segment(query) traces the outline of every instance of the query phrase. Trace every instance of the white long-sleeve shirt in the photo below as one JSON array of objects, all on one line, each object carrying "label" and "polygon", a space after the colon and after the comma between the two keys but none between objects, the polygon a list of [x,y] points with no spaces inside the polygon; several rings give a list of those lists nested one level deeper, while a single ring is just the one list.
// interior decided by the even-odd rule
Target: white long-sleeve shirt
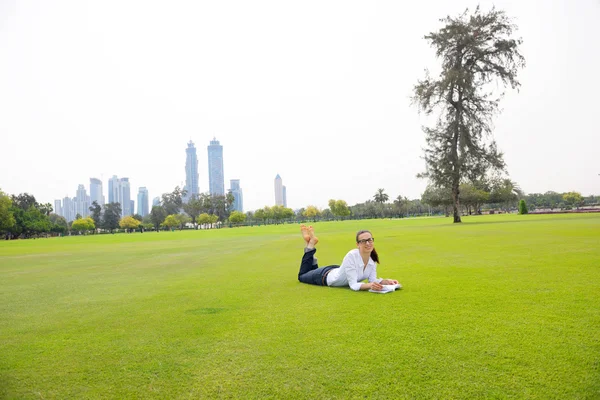
[{"label": "white long-sleeve shirt", "polygon": [[359,249],[353,249],[347,253],[342,262],[341,267],[331,270],[327,276],[327,286],[349,286],[352,290],[359,291],[362,283],[360,282],[367,278],[369,282],[375,282],[379,283],[383,279],[378,279],[376,275],[376,263],[370,258],[365,268],[365,266],[359,251]]}]

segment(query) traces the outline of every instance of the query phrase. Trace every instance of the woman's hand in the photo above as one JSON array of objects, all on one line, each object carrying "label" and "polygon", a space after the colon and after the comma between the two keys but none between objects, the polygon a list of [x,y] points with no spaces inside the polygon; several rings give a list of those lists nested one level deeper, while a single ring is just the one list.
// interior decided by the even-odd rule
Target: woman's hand
[{"label": "woman's hand", "polygon": [[397,280],[389,279],[383,279],[380,283],[383,285],[393,285],[398,284],[398,282]]},{"label": "woman's hand", "polygon": [[370,289],[378,291],[382,290],[383,288],[382,284],[376,282],[372,282],[371,284],[370,282]]}]

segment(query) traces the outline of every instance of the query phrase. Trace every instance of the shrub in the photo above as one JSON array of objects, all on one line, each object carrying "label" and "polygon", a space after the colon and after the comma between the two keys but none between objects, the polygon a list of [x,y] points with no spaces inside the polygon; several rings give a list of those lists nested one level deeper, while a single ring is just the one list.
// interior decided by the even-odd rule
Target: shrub
[{"label": "shrub", "polygon": [[525,200],[521,199],[519,203],[519,214],[528,214],[528,209]]}]

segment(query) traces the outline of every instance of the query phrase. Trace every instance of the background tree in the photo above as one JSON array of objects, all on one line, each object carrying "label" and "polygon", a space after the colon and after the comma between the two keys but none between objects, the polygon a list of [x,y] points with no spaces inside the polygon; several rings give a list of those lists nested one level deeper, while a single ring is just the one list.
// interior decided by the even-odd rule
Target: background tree
[{"label": "background tree", "polygon": [[177,219],[179,229],[182,230],[187,223],[191,222],[191,218],[187,215],[183,213],[178,213],[180,214],[176,214],[176,221]]},{"label": "background tree", "polygon": [[489,169],[504,170],[505,163],[491,135],[491,120],[498,112],[499,96],[494,98],[490,93],[492,82],[498,82],[516,89],[520,85],[516,78],[518,69],[525,65],[524,57],[518,52],[521,39],[512,39],[516,27],[504,12],[493,9],[485,14],[478,7],[470,16],[467,10],[457,18],[447,17],[441,20],[445,25],[442,29],[425,36],[441,61],[441,72],[436,80],[428,75],[414,87],[414,101],[428,116],[436,110],[440,112],[437,124],[432,128],[424,128],[427,146],[425,153],[426,171],[418,176],[429,179],[435,186],[450,189],[452,194],[454,223],[460,222],[459,197],[461,180],[474,170],[481,176]]},{"label": "background tree", "polygon": [[528,214],[528,211],[527,206],[525,200],[521,199],[519,202],[519,214]]},{"label": "background tree", "polygon": [[16,222],[12,210],[12,201],[10,197],[0,190],[0,233],[6,232],[15,226]]},{"label": "background tree", "polygon": [[449,207],[451,207],[453,203],[451,191],[449,188],[436,187],[432,185],[428,185],[426,189],[422,195],[421,200],[423,203],[435,208],[440,206],[444,211],[445,215],[448,216],[449,214]]},{"label": "background tree", "polygon": [[141,223],[141,221],[137,219],[132,216],[124,216],[119,222],[119,227],[126,230],[129,233],[138,228]]},{"label": "background tree", "polygon": [[61,216],[54,213],[50,214],[49,218],[51,225],[51,232],[60,233],[65,233],[68,229],[68,224],[65,218]]},{"label": "background tree", "polygon": [[183,204],[183,197],[187,194],[187,190],[179,188],[179,186],[176,186],[172,193],[166,193],[162,194],[162,200],[161,205],[166,211],[167,215],[171,215],[178,214],[182,208]]},{"label": "background tree", "polygon": [[403,216],[408,215],[408,207],[409,201],[407,197],[402,197],[404,196],[400,195],[394,200],[394,206],[399,215],[403,217]]},{"label": "background tree", "polygon": [[583,199],[582,195],[578,192],[571,191],[573,192],[570,192],[564,193],[562,197],[566,204],[576,207],[578,209],[582,204],[583,206]]},{"label": "background tree", "polygon": [[44,204],[39,204],[38,207],[41,213],[47,216],[48,216],[54,211],[52,206],[50,203],[46,203]]},{"label": "background tree", "polygon": [[383,188],[379,188],[373,198],[376,203],[378,203],[382,204],[388,201],[389,197],[390,196],[386,194],[384,189]]},{"label": "background tree", "polygon": [[211,214],[209,216],[209,225],[210,223],[211,227],[215,227],[213,226],[218,223],[219,219],[219,217],[217,215]]},{"label": "background tree", "polygon": [[93,220],[90,216],[85,218],[81,218],[77,219],[72,222],[71,229],[77,231],[82,232],[85,234],[87,232],[95,229],[95,225]]},{"label": "background tree", "polygon": [[102,224],[102,207],[94,200],[89,208],[91,215],[96,227],[99,228]]},{"label": "background tree", "polygon": [[246,220],[246,216],[244,213],[237,211],[232,211],[229,217],[229,221],[234,224],[238,224],[242,223]]},{"label": "background tree", "polygon": [[340,200],[330,199],[328,202],[329,208],[334,217],[340,217],[341,220],[342,218],[351,214],[351,210],[349,208],[347,204],[344,200]]},{"label": "background tree", "polygon": [[492,189],[488,199],[492,203],[499,204],[501,208],[507,211],[516,206],[519,197],[522,197],[522,192],[516,183],[509,179],[503,178],[505,179],[495,179],[492,184]]},{"label": "background tree", "polygon": [[17,207],[23,210],[28,210],[31,206],[35,207],[39,206],[34,196],[27,193],[23,193],[16,196],[14,195],[11,196],[11,201],[12,199],[13,206]]},{"label": "background tree", "polygon": [[157,232],[159,231],[161,225],[164,221],[167,215],[167,214],[163,206],[153,206],[150,215],[150,219],[153,225]]},{"label": "background tree", "polygon": [[273,217],[273,213],[271,207],[267,206],[266,206],[261,209],[256,210],[254,214],[256,219],[262,220],[265,225],[268,224],[268,220],[272,218]]},{"label": "background tree", "polygon": [[171,214],[166,217],[163,222],[162,225],[166,227],[170,230],[173,230],[173,227],[175,227],[179,225],[179,222],[177,218],[177,214]]},{"label": "background tree", "polygon": [[272,218],[276,221],[277,225],[282,220],[283,220],[291,218],[294,214],[293,210],[289,208],[284,207],[281,205],[276,205],[272,207],[271,208]]},{"label": "background tree", "polygon": [[312,205],[310,205],[304,210],[303,215],[307,218],[312,219],[315,223],[317,219],[317,218],[320,214],[320,212],[318,208]]},{"label": "background tree", "polygon": [[385,192],[383,188],[379,188],[373,197],[374,201],[379,205],[379,207],[382,219],[384,216],[384,204],[388,201],[389,197]]},{"label": "background tree", "polygon": [[203,213],[198,216],[198,222],[200,225],[204,225],[207,226],[210,222],[211,219],[208,213]]},{"label": "background tree", "polygon": [[184,211],[188,214],[191,219],[191,221],[195,226],[196,220],[203,210],[203,203],[201,199],[193,195],[191,199],[187,203],[183,204]]},{"label": "background tree", "polygon": [[121,218],[121,212],[122,212],[120,203],[109,203],[104,205],[102,220],[102,228],[108,230],[112,233],[116,229],[119,227],[119,223]]},{"label": "background tree", "polygon": [[134,214],[130,216],[132,216],[132,218],[133,218],[140,222],[144,221],[143,220],[143,217],[139,214]]}]

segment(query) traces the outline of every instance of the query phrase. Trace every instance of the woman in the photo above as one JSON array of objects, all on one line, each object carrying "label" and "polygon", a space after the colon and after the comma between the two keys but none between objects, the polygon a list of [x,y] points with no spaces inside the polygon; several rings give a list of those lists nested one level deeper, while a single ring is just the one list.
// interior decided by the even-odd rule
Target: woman
[{"label": "woman", "polygon": [[[314,234],[313,226],[307,227],[301,224],[301,231],[306,244],[298,275],[298,280],[304,283],[325,286],[348,286],[353,290],[372,290],[379,291],[383,289],[383,285],[397,285],[399,281],[391,279],[381,279],[376,277],[376,265],[379,261],[378,255],[373,245],[374,239],[369,230],[361,230],[356,235],[357,249],[350,250],[344,258],[341,266],[335,265],[319,268],[315,255],[318,239]],[[368,283],[361,283],[364,279],[368,279]]]}]

